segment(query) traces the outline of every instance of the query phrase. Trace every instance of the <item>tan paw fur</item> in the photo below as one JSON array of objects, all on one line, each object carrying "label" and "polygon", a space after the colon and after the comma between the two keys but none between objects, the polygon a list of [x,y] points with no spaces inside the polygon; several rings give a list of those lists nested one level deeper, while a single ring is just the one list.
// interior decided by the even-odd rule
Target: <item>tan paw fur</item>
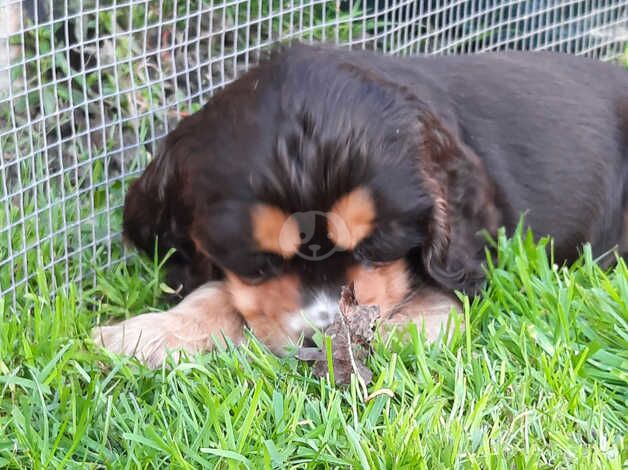
[{"label": "tan paw fur", "polygon": [[173,308],[163,313],[147,313],[129,319],[114,325],[96,327],[92,332],[92,338],[100,345],[114,353],[123,355],[134,356],[151,368],[159,367],[167,356],[169,350],[176,359],[182,350],[191,354],[210,350],[216,342],[226,337],[236,344],[242,342],[244,323],[242,317],[237,313],[231,304],[230,298],[223,288],[222,283],[208,283],[194,291]]}]

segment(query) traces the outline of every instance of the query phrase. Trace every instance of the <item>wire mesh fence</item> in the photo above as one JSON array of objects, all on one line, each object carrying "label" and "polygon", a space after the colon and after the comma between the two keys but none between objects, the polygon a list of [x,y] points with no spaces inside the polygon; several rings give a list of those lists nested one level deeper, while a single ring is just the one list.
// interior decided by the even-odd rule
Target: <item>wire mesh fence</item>
[{"label": "wire mesh fence", "polygon": [[127,183],[148,163],[159,141],[184,116],[195,111],[215,90],[227,84],[259,59],[261,52],[276,41],[294,39],[332,42],[350,47],[372,49],[392,54],[440,53],[454,54],[506,49],[549,49],[613,60],[626,56],[628,39],[628,0],[555,1],[551,0],[513,1],[485,0],[459,1],[378,0],[360,1],[284,0],[91,0],[0,0],[0,295],[14,304],[37,273],[48,272],[56,286],[89,278],[96,269],[106,269],[126,256],[119,239],[121,208]]}]

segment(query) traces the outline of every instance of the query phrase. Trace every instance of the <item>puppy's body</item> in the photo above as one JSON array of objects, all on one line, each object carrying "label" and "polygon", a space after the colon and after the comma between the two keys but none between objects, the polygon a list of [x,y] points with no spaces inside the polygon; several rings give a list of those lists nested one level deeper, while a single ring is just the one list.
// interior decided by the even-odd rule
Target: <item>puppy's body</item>
[{"label": "puppy's body", "polygon": [[[509,53],[492,55],[451,57],[449,61],[432,61],[428,73],[434,84],[430,100],[448,128],[483,161],[484,167],[496,188],[495,202],[503,225],[512,229],[525,211],[528,223],[538,235],[550,234],[555,238],[556,255],[559,260],[574,260],[581,243],[592,242],[594,252],[603,253],[620,243],[628,191],[628,73],[618,67],[579,57],[549,53]],[[431,58],[423,58],[428,64]]]},{"label": "puppy's body", "polygon": [[129,192],[125,208],[125,234],[135,245],[151,254],[156,234],[162,250],[178,249],[170,264],[170,281],[188,291],[215,279],[232,300],[231,307],[264,340],[276,350],[306,329],[308,321],[320,326],[334,317],[333,304],[342,284],[354,281],[359,302],[380,304],[389,317],[413,318],[421,298],[437,298],[444,305],[456,304],[449,294],[457,288],[474,295],[482,284],[483,238],[477,233],[484,228],[493,234],[502,225],[511,231],[524,211],[536,235],[554,235],[558,261],[572,261],[582,243],[591,242],[595,253],[602,253],[623,242],[628,194],[628,73],[616,67],[586,59],[548,53],[507,53],[454,57],[398,58],[300,45],[282,50],[216,95],[200,112],[186,119],[166,139],[164,149]]}]

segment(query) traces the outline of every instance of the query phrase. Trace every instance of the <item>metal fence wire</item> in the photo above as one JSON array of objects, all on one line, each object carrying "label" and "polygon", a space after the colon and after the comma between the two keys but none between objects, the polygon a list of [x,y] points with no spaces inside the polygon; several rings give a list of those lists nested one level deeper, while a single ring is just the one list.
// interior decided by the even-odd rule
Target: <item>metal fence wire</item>
[{"label": "metal fence wire", "polygon": [[628,55],[628,0],[530,1],[474,0],[470,1],[412,0],[329,1],[315,0],[23,0],[0,0],[0,297],[15,305],[39,272],[49,274],[55,286],[92,278],[95,269],[108,269],[127,255],[119,240],[121,208],[127,183],[150,161],[159,141],[181,117],[197,110],[212,93],[235,78],[258,60],[261,51],[278,40],[328,41],[354,48],[374,49],[392,54],[457,54],[506,49],[548,49],[612,60]]}]

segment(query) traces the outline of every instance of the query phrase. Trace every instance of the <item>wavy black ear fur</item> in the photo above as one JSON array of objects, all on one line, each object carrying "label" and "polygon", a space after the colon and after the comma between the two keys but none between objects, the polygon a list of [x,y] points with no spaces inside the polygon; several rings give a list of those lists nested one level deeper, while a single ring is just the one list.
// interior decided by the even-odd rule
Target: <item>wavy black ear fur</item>
[{"label": "wavy black ear fur", "polygon": [[217,278],[221,275],[219,271],[210,260],[198,253],[189,232],[194,217],[195,197],[185,189],[190,187],[186,180],[187,175],[179,170],[176,161],[189,155],[190,149],[178,128],[167,137],[154,160],[148,165],[141,177],[131,185],[125,199],[123,222],[123,235],[126,240],[149,256],[153,255],[156,239],[158,244],[158,256],[163,259],[172,249],[176,250],[166,261],[166,282],[182,297],[204,283]]},{"label": "wavy black ear fur", "polygon": [[476,295],[481,290],[484,279],[483,265],[485,241],[480,231],[486,230],[490,233],[495,233],[500,223],[499,213],[496,207],[494,186],[490,180],[479,157],[436,117],[430,113],[425,113],[421,119],[422,146],[419,158],[419,166],[423,183],[433,198],[434,206],[430,230],[430,242],[423,251],[423,261],[426,272],[440,285],[451,290],[459,290],[471,295]]},{"label": "wavy black ear fur", "polygon": [[[150,256],[154,247],[155,239],[164,229],[163,225],[167,217],[165,213],[167,205],[163,195],[163,190],[158,189],[168,180],[161,170],[161,160],[168,157],[160,152],[157,158],[150,163],[139,178],[133,182],[129,188],[125,198],[123,220],[123,236],[126,242],[132,245]],[[165,247],[160,247],[160,255],[163,256]]]},{"label": "wavy black ear fur", "polygon": [[[424,190],[432,199],[432,211],[427,244],[421,243],[422,272],[427,274],[435,283],[448,290],[460,290],[474,296],[482,287],[484,279],[483,266],[485,240],[481,233],[484,229],[493,235],[501,223],[501,217],[496,205],[496,190],[477,154],[462,141],[451,117],[441,117],[440,103],[426,102],[413,84],[404,84],[396,81],[381,70],[365,66],[367,56],[347,60],[340,68],[351,73],[355,79],[373,86],[371,93],[375,90],[382,101],[387,103],[388,111],[381,115],[387,129],[393,129],[406,140],[408,147],[415,149],[420,180]],[[426,88],[426,99],[434,99]],[[444,111],[443,116],[452,115]]]}]

